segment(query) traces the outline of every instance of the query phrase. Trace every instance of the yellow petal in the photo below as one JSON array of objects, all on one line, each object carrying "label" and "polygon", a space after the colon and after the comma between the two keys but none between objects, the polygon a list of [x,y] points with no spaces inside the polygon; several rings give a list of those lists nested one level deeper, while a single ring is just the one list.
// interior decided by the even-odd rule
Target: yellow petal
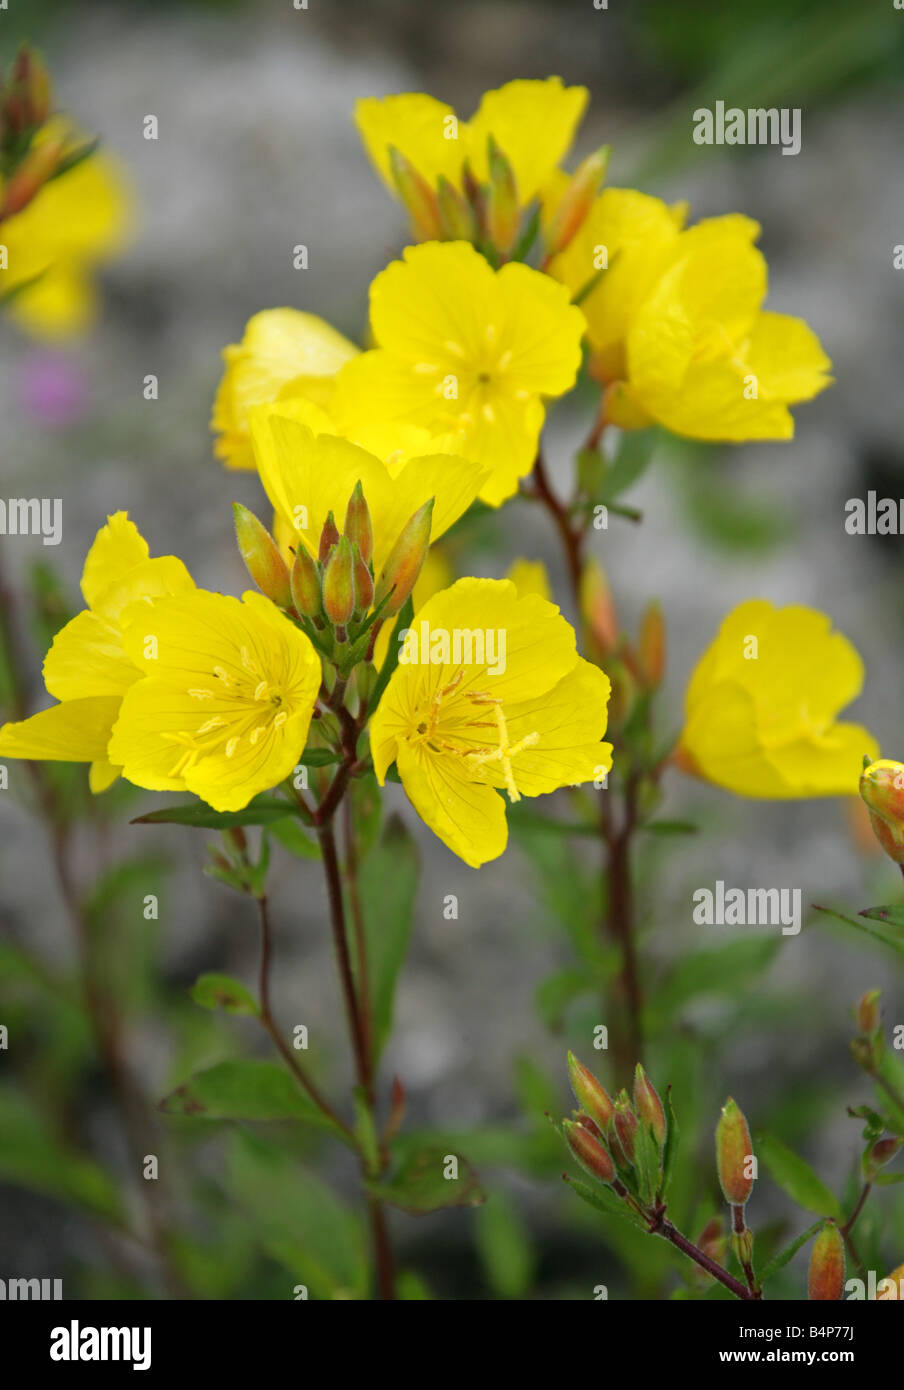
[{"label": "yellow petal", "polygon": [[81,587],[86,604],[93,608],[104,589],[125,577],[131,569],[149,557],[149,547],[125,511],[119,511],[107,518],[107,524],[99,530],[86,558],[82,574]]},{"label": "yellow petal", "polygon": [[407,159],[430,185],[434,187],[440,174],[459,187],[461,170],[467,151],[453,108],[426,94],[406,93],[379,98],[363,98],[355,105],[355,121],[370,159],[391,192],[396,192],[390,168],[389,149],[392,145]]},{"label": "yellow petal", "polygon": [[120,697],[98,697],[65,701],[20,722],[4,724],[0,730],[0,755],[26,759],[79,762],[105,759],[112,728],[120,707]]},{"label": "yellow petal", "polygon": [[111,764],[104,759],[100,759],[91,763],[89,770],[89,789],[95,795],[100,794],[109,788],[120,777],[121,769]]},{"label": "yellow petal", "polygon": [[582,87],[565,87],[559,77],[543,80],[515,80],[484,94],[477,112],[468,124],[468,147],[473,170],[477,178],[482,180],[488,177],[487,152],[488,138],[491,134],[511,165],[515,176],[519,201],[523,205],[531,201],[569,150],[588,101],[588,90]]},{"label": "yellow petal", "polygon": [[424,823],[457,855],[470,866],[476,868],[502,854],[508,841],[504,799],[491,786],[471,780],[463,763],[426,754],[406,744],[399,749],[398,770],[407,795]]},{"label": "yellow petal", "polygon": [[811,399],[832,382],[828,374],[832,365],[815,334],[803,320],[791,316],[763,311],[756,318],[744,355],[749,371],[756,375],[760,395],[788,403]]},{"label": "yellow petal", "polygon": [[93,696],[121,696],[141,673],[123,652],[119,626],[91,611],[82,611],[56,634],[44,662],[43,673],[47,691],[59,700],[76,700]]}]

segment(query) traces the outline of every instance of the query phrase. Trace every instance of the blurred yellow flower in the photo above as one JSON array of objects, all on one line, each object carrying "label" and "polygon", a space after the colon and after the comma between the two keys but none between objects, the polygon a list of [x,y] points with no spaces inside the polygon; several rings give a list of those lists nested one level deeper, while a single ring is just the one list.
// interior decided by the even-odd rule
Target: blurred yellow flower
[{"label": "blurred yellow flower", "polygon": [[210,425],[216,436],[214,452],[229,468],[250,470],[255,467],[250,438],[249,411],[253,406],[296,397],[305,397],[324,406],[328,404],[336,371],[359,350],[325,321],[311,314],[288,308],[261,311],[249,319],[240,345],[228,345],[222,353],[226,368],[218,387]]},{"label": "blurred yellow flower", "polygon": [[609,681],[599,669],[577,656],[574,631],[553,605],[535,595],[519,598],[513,582],[466,578],[426,602],[408,633],[399,633],[400,659],[371,723],[371,749],[380,784],[394,761],[407,794],[421,818],[453,852],[474,868],[502,854],[507,840],[504,791],[512,801],[549,792],[559,787],[603,778],[611,766],[611,745],[600,742],[605,731]]},{"label": "blurred yellow flower", "polygon": [[354,117],[369,156],[389,190],[395,193],[389,150],[394,147],[433,189],[441,177],[461,192],[463,167],[467,161],[475,178],[483,181],[488,175],[487,145],[490,135],[510,163],[515,176],[520,204],[525,206],[545,184],[570,147],[589,95],[584,87],[565,87],[558,76],[542,80],[515,80],[485,94],[471,121],[459,120],[452,107],[428,95],[410,93],[358,100]]},{"label": "blurred yellow flower", "polygon": [[133,609],[124,627],[123,646],[143,675],[126,693],[110,740],[109,757],[132,783],[151,790],[188,789],[219,811],[240,811],[256,794],[276,786],[292,772],[304,748],[321,678],[320,660],[310,640],[264,596],[251,591],[239,599],[199,590],[159,601],[141,612]]},{"label": "blurred yellow flower", "polygon": [[552,595],[548,574],[542,561],[530,561],[524,558],[519,558],[513,562],[508,571],[507,578],[515,585],[519,598],[534,594],[547,601],[551,601]]},{"label": "blurred yellow flower", "polygon": [[438,454],[394,460],[394,471],[380,458],[342,437],[318,432],[321,424],[330,424],[322,415],[316,421],[308,402],[287,400],[274,406],[255,407],[250,414],[254,452],[261,480],[281,523],[278,538],[284,548],[290,539],[300,540],[315,558],[322,529],[330,511],[340,524],[357,481],[361,481],[374,529],[373,568],[378,573],[407,521],[429,498],[435,498],[430,539],[437,540],[472,504],[486,476],[486,469],[461,457]]},{"label": "blurred yellow flower", "polygon": [[778,799],[857,794],[864,754],[875,759],[879,747],[871,734],[859,725],[836,722],[837,713],[859,694],[863,683],[863,662],[847,638],[831,629],[831,619],[819,612],[799,605],[779,609],[765,600],[750,600],[736,607],[723,621],[718,636],[699,661],[685,696],[686,720],[674,760],[680,768],[743,796]]},{"label": "blurred yellow flower", "polygon": [[569,302],[567,290],[543,274],[519,263],[506,264],[498,273],[466,242],[430,243],[410,248],[375,279],[370,290],[371,324],[377,348],[353,358],[339,372],[331,408],[342,433],[351,436],[370,417],[392,424],[405,421],[437,435],[457,433],[462,453],[491,470],[479,496],[494,507],[517,491],[518,479],[532,468],[545,413],[543,398],[560,396],[574,384],[580,362],[584,319]]},{"label": "blurred yellow flower", "polygon": [[[84,330],[95,316],[96,300],[93,279],[96,268],[117,255],[125,245],[132,220],[132,202],[123,170],[115,159],[103,152],[90,155],[67,172],[48,181],[21,211],[0,224],[0,246],[5,247],[6,257],[0,256],[0,298],[11,295],[4,309],[30,333],[43,338],[63,337]],[[67,148],[75,148],[85,142],[57,119],[48,122],[35,139],[35,145],[65,138]]]},{"label": "blurred yellow flower", "polygon": [[[598,270],[604,272],[581,302],[594,355],[590,369],[610,386],[606,411],[609,421],[629,429],[659,423],[678,435],[711,440],[783,439],[793,437],[794,422],[788,406],[813,397],[829,385],[831,363],[811,329],[800,319],[762,309],[767,289],[767,265],[754,243],[761,229],[752,219],[734,214],[705,220],[683,231],[685,205],[670,206],[634,191],[610,189],[600,195],[572,243],[547,268],[576,294],[593,282]],[[547,202],[547,218],[555,211],[555,184]]]},{"label": "blurred yellow flower", "polygon": [[182,562],[172,555],[150,559],[148,546],[125,512],[116,512],[98,533],[85,561],[81,585],[87,607],[58,632],[42,667],[47,691],[61,702],[23,721],[4,725],[0,731],[0,754],[24,759],[91,762],[90,781],[92,792],[104,791],[119,775],[119,768],[107,761],[107,745],[125,693],[142,674],[126,654],[122,642],[122,623],[135,603],[194,589],[193,581]]}]

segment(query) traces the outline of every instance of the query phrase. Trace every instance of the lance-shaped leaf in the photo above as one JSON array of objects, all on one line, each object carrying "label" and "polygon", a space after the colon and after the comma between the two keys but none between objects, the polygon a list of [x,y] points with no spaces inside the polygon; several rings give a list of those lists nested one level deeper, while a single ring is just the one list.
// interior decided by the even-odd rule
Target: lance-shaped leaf
[{"label": "lance-shaped leaf", "polygon": [[391,1030],[396,986],[411,938],[419,865],[415,844],[401,821],[394,816],[387,822],[383,835],[364,860],[360,871],[359,890],[365,927],[368,957],[368,972],[374,1024],[374,1044],[376,1055],[380,1053]]},{"label": "lance-shaped leaf", "polygon": [[208,1120],[250,1120],[254,1121],[297,1120],[327,1129],[337,1135],[342,1134],[306,1094],[297,1081],[278,1064],[264,1061],[238,1059],[223,1062],[197,1073],[161,1100],[158,1107],[164,1114],[179,1115]]},{"label": "lance-shaped leaf", "polygon": [[415,1215],[423,1214],[449,1207],[481,1205],[485,1200],[485,1195],[474,1171],[467,1159],[443,1145],[434,1143],[425,1145],[410,1134],[396,1146],[396,1161],[387,1176],[379,1182],[368,1183],[368,1190],[383,1201]]},{"label": "lance-shaped leaf", "polygon": [[808,1163],[773,1136],[767,1133],[757,1137],[757,1153],[773,1178],[792,1200],[806,1210],[820,1215],[841,1219],[841,1209],[837,1198],[812,1169]]}]

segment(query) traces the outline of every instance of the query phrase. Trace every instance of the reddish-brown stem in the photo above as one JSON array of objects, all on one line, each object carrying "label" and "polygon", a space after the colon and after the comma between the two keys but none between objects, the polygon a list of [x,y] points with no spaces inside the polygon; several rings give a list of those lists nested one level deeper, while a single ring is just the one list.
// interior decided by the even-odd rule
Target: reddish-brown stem
[{"label": "reddish-brown stem", "polygon": [[741,1300],[748,1301],[757,1301],[760,1295],[747,1287],[687,1238],[666,1218],[662,1217],[658,1224],[651,1224],[651,1232],[659,1235],[667,1240]]},{"label": "reddish-brown stem", "polygon": [[[358,989],[357,994],[366,1054],[371,1059],[373,1047],[373,1026],[367,939],[358,879],[358,864],[351,799],[347,796],[343,802],[343,813],[345,856],[345,880],[348,887],[348,896],[355,939]],[[369,1070],[370,1083],[369,1104],[374,1104],[372,1066]]]}]

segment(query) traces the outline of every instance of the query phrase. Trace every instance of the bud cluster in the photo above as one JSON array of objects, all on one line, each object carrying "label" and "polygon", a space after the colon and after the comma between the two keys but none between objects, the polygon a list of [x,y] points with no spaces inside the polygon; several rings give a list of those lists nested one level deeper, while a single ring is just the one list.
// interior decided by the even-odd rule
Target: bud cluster
[{"label": "bud cluster", "polygon": [[563,1132],[573,1155],[590,1176],[607,1185],[637,1208],[646,1209],[659,1203],[664,1185],[664,1156],[668,1135],[668,1121],[660,1098],[639,1062],[635,1070],[633,1098],[624,1089],[613,1099],[593,1074],[569,1052],[568,1064],[571,1086],[579,1108],[570,1120],[563,1120]]},{"label": "bud cluster", "polygon": [[422,505],[403,528],[376,578],[373,571],[374,533],[369,509],[360,480],[349,499],[341,534],[330,511],[320,534],[316,560],[301,544],[295,549],[291,570],[272,535],[245,506],[234,504],[236,534],[240,552],[251,577],[262,591],[301,626],[321,653],[331,659],[341,677],[346,678],[360,661],[370,658],[380,624],[398,613],[411,594],[429,548],[433,499]]},{"label": "bud cluster", "polygon": [[[527,254],[538,230],[538,209],[525,218],[515,174],[509,159],[490,133],[487,142],[487,180],[478,182],[467,160],[464,165],[461,191],[442,175],[433,188],[409,160],[395,146],[389,149],[390,171],[399,196],[409,215],[413,234],[419,240],[465,240],[475,245],[494,265]],[[553,214],[545,236],[544,262],[565,249],[583,224],[602,185],[608,164],[609,149],[606,145],[586,158],[575,172]]]}]

